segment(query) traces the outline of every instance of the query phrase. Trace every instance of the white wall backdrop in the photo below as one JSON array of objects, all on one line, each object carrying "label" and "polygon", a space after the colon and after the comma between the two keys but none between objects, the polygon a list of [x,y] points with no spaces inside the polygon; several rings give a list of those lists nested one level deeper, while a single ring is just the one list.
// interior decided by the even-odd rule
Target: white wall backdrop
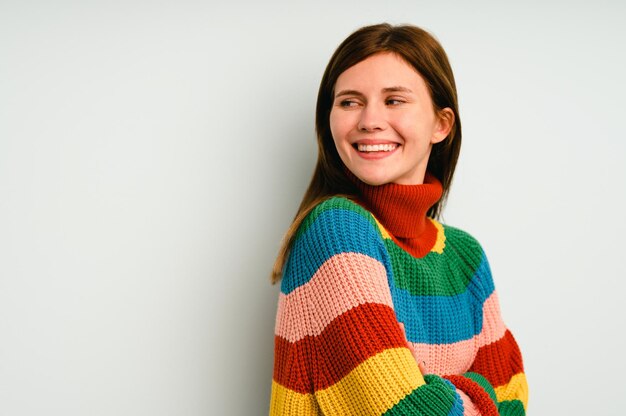
[{"label": "white wall backdrop", "polygon": [[623,127],[626,91],[626,6],[620,1],[527,3],[419,1],[272,2],[148,1],[0,1],[0,414],[9,416],[54,415],[266,415],[272,372],[273,326],[278,288],[269,284],[269,273],[281,236],[288,226],[316,161],[313,122],[317,87],[328,58],[341,40],[359,26],[384,21],[416,24],[432,31],[446,47],[457,77],[465,141],[445,220],[476,235],[489,253],[506,320],[522,346],[531,390],[529,415],[622,415],[624,329],[626,138]]}]

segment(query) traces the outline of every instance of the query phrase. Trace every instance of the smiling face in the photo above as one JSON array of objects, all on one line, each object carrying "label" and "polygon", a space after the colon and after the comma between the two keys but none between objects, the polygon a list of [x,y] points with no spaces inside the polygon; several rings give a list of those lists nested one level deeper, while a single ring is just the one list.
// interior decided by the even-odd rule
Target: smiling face
[{"label": "smiling face", "polygon": [[454,123],[454,113],[448,108],[435,111],[429,90],[422,77],[416,70],[397,55],[392,53],[380,53],[369,57],[344,71],[336,80],[334,101],[330,114],[330,127],[333,139],[341,160],[352,173],[362,181],[370,185],[380,185],[388,183],[407,184],[422,184],[432,145],[445,139]]}]

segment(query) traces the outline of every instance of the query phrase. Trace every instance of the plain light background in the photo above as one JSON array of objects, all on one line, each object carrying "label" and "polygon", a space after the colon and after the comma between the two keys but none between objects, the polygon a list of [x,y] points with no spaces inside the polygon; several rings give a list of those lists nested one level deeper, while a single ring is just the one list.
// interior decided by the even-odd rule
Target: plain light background
[{"label": "plain light background", "polygon": [[505,318],[522,348],[530,387],[530,415],[616,415],[623,411],[624,338],[626,139],[624,132],[626,9],[623,2],[596,1],[593,5],[567,1],[525,3],[420,1],[271,2],[143,1],[1,1],[0,6],[0,415],[267,415],[273,356],[273,329],[278,288],[269,284],[269,274],[281,237],[289,224],[310,177],[316,156],[313,122],[316,90],[326,63],[338,43],[359,26],[385,21],[416,24],[434,33],[447,51],[456,74],[465,142],[444,221],[475,234],[489,255]]}]

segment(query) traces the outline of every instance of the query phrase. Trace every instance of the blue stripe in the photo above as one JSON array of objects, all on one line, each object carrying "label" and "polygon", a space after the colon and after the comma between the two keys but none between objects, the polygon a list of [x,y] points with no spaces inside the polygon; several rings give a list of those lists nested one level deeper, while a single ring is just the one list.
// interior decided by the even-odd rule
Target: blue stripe
[{"label": "blue stripe", "polygon": [[444,381],[448,384],[450,388],[454,391],[455,397],[453,406],[448,414],[448,416],[463,416],[465,412],[464,411],[463,401],[462,400],[459,394],[456,390],[456,388],[450,381],[446,379],[441,379]]},{"label": "blue stripe", "polygon": [[435,344],[447,344],[469,339],[481,332],[483,324],[483,308],[485,300],[493,293],[494,287],[487,259],[484,254],[481,261],[467,287],[465,292],[452,296],[428,296],[412,295],[407,291],[391,285],[391,292],[396,314],[399,321],[404,323],[407,338],[409,342]]},{"label": "blue stripe", "polygon": [[281,285],[281,292],[288,294],[298,287],[308,282],[319,268],[329,259],[336,254],[354,252],[369,256],[381,262],[389,273],[391,269],[387,257],[383,258],[384,246],[378,230],[367,218],[352,210],[340,209],[332,209],[321,213],[303,234],[296,241],[293,246],[286,265],[285,272]]}]

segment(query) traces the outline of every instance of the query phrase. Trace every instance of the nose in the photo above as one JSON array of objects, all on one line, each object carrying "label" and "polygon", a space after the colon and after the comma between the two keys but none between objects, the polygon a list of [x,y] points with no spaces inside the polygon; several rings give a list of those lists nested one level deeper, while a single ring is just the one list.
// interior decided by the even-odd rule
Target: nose
[{"label": "nose", "polygon": [[362,132],[371,132],[384,130],[385,121],[384,118],[384,109],[379,108],[376,106],[371,104],[364,107],[361,112],[358,124],[358,130]]}]

